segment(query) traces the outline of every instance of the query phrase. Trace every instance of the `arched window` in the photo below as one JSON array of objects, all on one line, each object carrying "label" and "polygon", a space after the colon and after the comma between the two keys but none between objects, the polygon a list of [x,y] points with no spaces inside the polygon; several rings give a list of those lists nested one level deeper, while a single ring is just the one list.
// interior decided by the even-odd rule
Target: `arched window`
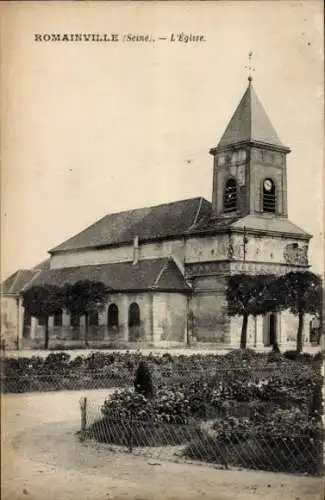
[{"label": "arched window", "polygon": [[62,310],[59,310],[55,312],[53,316],[53,321],[54,327],[62,327]]},{"label": "arched window", "polygon": [[89,326],[98,326],[99,322],[99,318],[98,311],[92,311],[89,315]]},{"label": "arched window", "polygon": [[117,327],[119,323],[118,314],[118,307],[114,303],[109,306],[107,316],[107,324],[109,328],[116,327]]},{"label": "arched window", "polygon": [[128,325],[129,327],[133,327],[140,326],[140,309],[137,303],[132,303],[129,308]]},{"label": "arched window", "polygon": [[264,180],[263,185],[263,212],[274,213],[276,210],[276,200],[275,185],[273,181],[268,178]]},{"label": "arched window", "polygon": [[225,185],[223,201],[224,211],[226,213],[232,212],[236,211],[237,207],[237,187],[236,180],[232,178],[229,178]]}]

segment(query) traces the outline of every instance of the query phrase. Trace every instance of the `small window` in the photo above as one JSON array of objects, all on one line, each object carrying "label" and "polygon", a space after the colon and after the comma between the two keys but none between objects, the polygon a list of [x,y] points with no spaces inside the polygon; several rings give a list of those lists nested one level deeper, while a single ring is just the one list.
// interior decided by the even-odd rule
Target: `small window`
[{"label": "small window", "polygon": [[274,182],[270,179],[265,179],[263,183],[263,212],[272,213],[276,212],[276,199],[275,186]]},{"label": "small window", "polygon": [[237,207],[237,184],[235,180],[236,179],[230,178],[226,183],[224,190],[224,197],[223,201],[224,207],[224,212],[227,213],[236,211]]},{"label": "small window", "polygon": [[59,310],[54,313],[53,318],[54,327],[62,327],[62,310]]}]

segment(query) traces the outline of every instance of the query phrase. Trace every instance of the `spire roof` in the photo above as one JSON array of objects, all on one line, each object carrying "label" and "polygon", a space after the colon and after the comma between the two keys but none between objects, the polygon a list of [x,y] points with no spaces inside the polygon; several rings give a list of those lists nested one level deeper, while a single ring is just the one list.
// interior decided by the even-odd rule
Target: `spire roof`
[{"label": "spire roof", "polygon": [[252,78],[250,77],[248,86],[223,135],[217,147],[225,147],[237,143],[245,141],[268,144],[284,148],[265,111],[252,85]]}]

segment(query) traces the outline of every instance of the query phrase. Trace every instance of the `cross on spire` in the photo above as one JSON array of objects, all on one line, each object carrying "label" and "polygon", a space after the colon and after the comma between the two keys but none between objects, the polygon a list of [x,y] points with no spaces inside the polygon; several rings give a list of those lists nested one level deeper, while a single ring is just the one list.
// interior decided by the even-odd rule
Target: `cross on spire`
[{"label": "cross on spire", "polygon": [[249,74],[248,79],[249,82],[251,82],[253,78],[252,77],[252,72],[256,70],[255,69],[252,65],[252,60],[253,52],[250,52],[249,55],[249,61],[248,65],[245,66],[245,69],[248,69]]}]

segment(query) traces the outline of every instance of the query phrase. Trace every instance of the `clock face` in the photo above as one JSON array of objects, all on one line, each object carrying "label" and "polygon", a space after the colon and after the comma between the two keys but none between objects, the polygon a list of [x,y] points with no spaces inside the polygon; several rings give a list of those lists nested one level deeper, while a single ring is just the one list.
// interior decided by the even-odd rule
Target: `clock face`
[{"label": "clock face", "polygon": [[271,191],[273,185],[271,180],[267,179],[264,182],[264,189],[267,191]]}]

